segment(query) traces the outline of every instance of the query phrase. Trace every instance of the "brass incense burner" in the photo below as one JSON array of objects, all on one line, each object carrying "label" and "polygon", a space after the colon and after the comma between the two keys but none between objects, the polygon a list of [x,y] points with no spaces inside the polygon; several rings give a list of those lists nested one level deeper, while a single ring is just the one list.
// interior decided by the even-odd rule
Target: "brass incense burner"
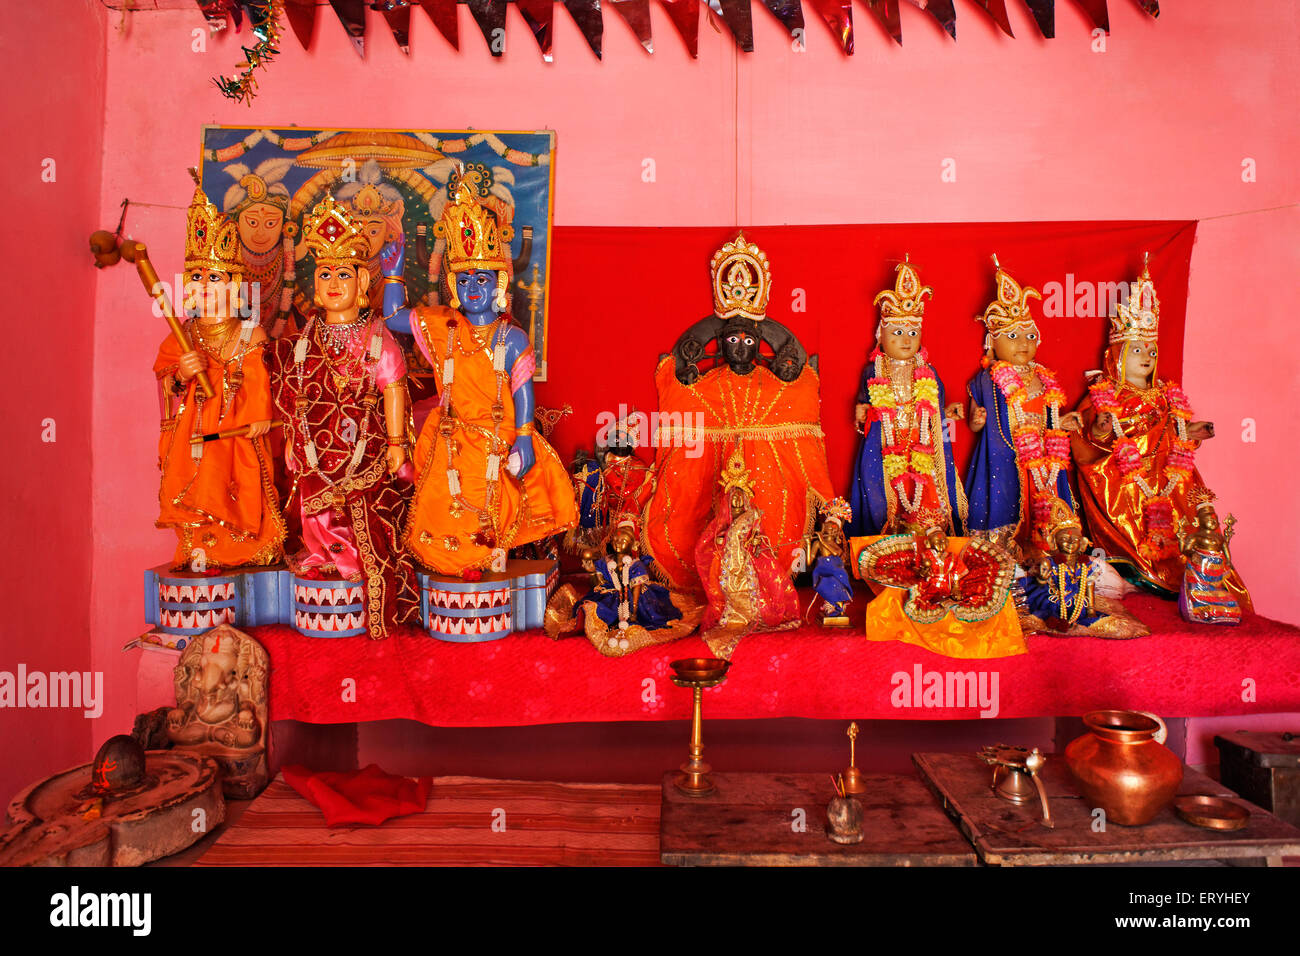
[{"label": "brass incense burner", "polygon": [[712,687],[722,683],[730,666],[730,661],[712,658],[696,658],[674,661],[670,665],[675,674],[670,678],[675,685],[693,689],[693,710],[688,762],[681,765],[680,772],[675,779],[675,787],[681,793],[688,796],[701,796],[714,791],[714,784],[708,774],[712,767],[703,760],[702,725],[702,695],[705,688]]}]

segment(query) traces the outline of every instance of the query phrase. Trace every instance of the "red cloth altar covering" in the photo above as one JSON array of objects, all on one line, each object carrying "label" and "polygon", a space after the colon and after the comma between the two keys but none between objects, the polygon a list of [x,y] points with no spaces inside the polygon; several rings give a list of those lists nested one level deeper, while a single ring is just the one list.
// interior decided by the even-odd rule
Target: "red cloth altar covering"
[{"label": "red cloth altar covering", "polygon": [[[919,689],[906,696],[913,706],[894,706],[900,675],[966,673],[997,675],[997,718],[1078,715],[1101,708],[1141,709],[1172,717],[1300,712],[1300,629],[1248,613],[1239,627],[1192,626],[1181,621],[1174,603],[1145,595],[1131,596],[1125,604],[1154,630],[1150,637],[1124,641],[1030,635],[1027,655],[981,660],[950,659],[907,643],[867,641],[862,632],[865,593],[859,591],[851,608],[851,629],[824,629],[810,625],[798,631],[751,635],[740,640],[726,683],[705,692],[708,718],[744,719],[790,717],[826,719],[971,719],[979,716],[980,706],[918,707]],[[385,642],[364,638],[312,639],[279,625],[248,629],[267,649],[271,665],[270,718],[330,723],[406,718],[437,726],[514,726],[553,723],[689,719],[690,693],[670,683],[669,661],[710,655],[697,635],[621,658],[604,658],[583,636],[554,642],[537,630],[481,645],[435,641],[416,629],[400,628]],[[1244,679],[1254,680],[1254,702],[1242,701]],[[812,592],[801,592],[802,607],[808,608]],[[350,699],[348,680],[355,681],[355,702]]]}]

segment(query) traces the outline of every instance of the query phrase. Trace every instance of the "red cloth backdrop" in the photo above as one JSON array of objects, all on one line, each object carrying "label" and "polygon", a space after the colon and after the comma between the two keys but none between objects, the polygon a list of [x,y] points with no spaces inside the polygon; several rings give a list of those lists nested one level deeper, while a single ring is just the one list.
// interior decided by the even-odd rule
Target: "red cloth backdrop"
[{"label": "red cloth backdrop", "polygon": [[[1161,374],[1177,380],[1181,369],[1189,268],[1195,221],[964,223],[754,227],[744,234],[767,253],[774,281],[767,314],[793,329],[809,353],[820,356],[822,414],[831,474],[841,494],[848,494],[857,442],[851,419],[861,371],[873,346],[877,315],[871,301],[879,290],[893,287],[896,263],[907,253],[934,294],[927,308],[923,341],[951,400],[964,396],[966,384],[979,369],[985,328],[974,320],[996,294],[991,253],[1017,281],[1042,290],[1047,282],[1109,283],[1135,280],[1147,251],[1161,306]],[[600,412],[617,412],[620,402],[646,412],[658,409],[652,375],[659,354],[668,352],[684,329],[713,311],[709,265],[714,250],[736,236],[731,228],[652,228],[556,227],[553,232],[548,347],[548,380],[535,388],[539,404],[549,407],[573,406],[574,413],[556,426],[552,443],[567,462],[576,447],[592,448]],[[1044,340],[1037,359],[1058,372],[1072,407],[1085,390],[1084,371],[1099,368],[1109,326],[1106,317],[1043,317],[1043,302],[1032,303]],[[961,424],[956,431],[956,462],[960,474],[971,451],[971,433]],[[1194,410],[1213,420],[1212,396],[1191,396]],[[796,289],[803,290],[804,311],[792,312]],[[643,458],[653,461],[653,449],[642,449]]]}]

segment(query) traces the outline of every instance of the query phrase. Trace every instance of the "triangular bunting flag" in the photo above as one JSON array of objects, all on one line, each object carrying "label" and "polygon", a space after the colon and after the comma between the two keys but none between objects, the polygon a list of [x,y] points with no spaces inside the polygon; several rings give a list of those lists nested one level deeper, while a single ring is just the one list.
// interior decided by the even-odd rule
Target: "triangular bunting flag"
[{"label": "triangular bunting flag", "polygon": [[753,32],[750,0],[708,0],[708,5],[724,22],[740,47],[745,52],[753,52]]},{"label": "triangular bunting flag", "polygon": [[1082,7],[1095,26],[1109,34],[1108,12],[1106,0],[1075,0]]},{"label": "triangular bunting flag", "polygon": [[660,0],[660,1],[686,45],[689,53],[694,58],[698,58],[699,0]]},{"label": "triangular bunting flag", "polygon": [[650,53],[654,53],[651,22],[649,8],[649,0],[606,0],[607,4],[614,7],[632,30],[644,48]]},{"label": "triangular bunting flag", "polygon": [[458,6],[456,0],[419,0],[420,4],[432,21],[440,33],[458,51]]},{"label": "triangular bunting flag", "polygon": [[820,16],[829,26],[846,54],[852,55],[854,43],[851,0],[807,0]]},{"label": "triangular bunting flag", "polygon": [[955,12],[953,0],[910,0],[914,4],[932,15],[941,26],[954,40],[956,39]]},{"label": "triangular bunting flag", "polygon": [[902,45],[902,38],[899,7],[899,0],[866,0],[866,4],[876,18],[898,44]]},{"label": "triangular bunting flag", "polygon": [[516,6],[531,31],[546,62],[553,62],[552,47],[554,0],[515,0]]},{"label": "triangular bunting flag", "polygon": [[1005,0],[975,0],[976,3],[984,9],[1003,31],[1007,36],[1014,37],[1007,13]]},{"label": "triangular bunting flag", "polygon": [[796,30],[803,31],[805,24],[800,0],[763,0],[764,4],[769,10],[781,23],[791,36],[796,36]]},{"label": "triangular bunting flag", "polygon": [[565,6],[576,23],[591,48],[599,59],[602,55],[603,21],[599,0],[563,0]]},{"label": "triangular bunting flag", "polygon": [[1045,38],[1054,38],[1054,0],[1025,0],[1037,24],[1041,34]]},{"label": "triangular bunting flag", "polygon": [[467,0],[467,4],[488,45],[489,50],[493,56],[502,56],[505,48],[505,26],[506,0]]},{"label": "triangular bunting flag", "polygon": [[285,13],[294,34],[303,48],[308,50],[313,35],[316,13],[316,5],[315,0],[284,0],[284,7]]},{"label": "triangular bunting flag", "polygon": [[364,58],[365,26],[365,7],[364,0],[328,0],[332,6],[352,41],[355,48],[360,56]]},{"label": "triangular bunting flag", "polygon": [[400,47],[404,54],[409,54],[410,5],[398,5],[388,7],[380,7],[399,47]]}]

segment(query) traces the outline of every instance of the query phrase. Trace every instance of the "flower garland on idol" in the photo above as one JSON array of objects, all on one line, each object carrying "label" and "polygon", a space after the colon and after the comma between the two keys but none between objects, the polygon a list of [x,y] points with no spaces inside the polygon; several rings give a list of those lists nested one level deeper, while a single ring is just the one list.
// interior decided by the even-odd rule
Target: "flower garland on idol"
[{"label": "flower garland on idol", "polygon": [[1030,491],[1035,524],[1042,524],[1056,496],[1055,488],[1060,473],[1068,467],[1070,445],[1068,433],[1060,427],[1060,406],[1065,400],[1065,394],[1053,372],[1042,365],[1031,363],[1027,367],[1035,372],[1044,389],[1043,398],[1047,408],[1045,427],[1039,425],[1034,415],[1025,410],[1024,405],[1029,399],[1028,391],[1016,365],[1002,360],[991,364],[990,375],[1006,400],[1009,412],[1013,446],[1019,463],[1028,471],[1034,487]]},{"label": "flower garland on idol", "polygon": [[1188,438],[1187,426],[1193,415],[1188,398],[1179,385],[1165,382],[1158,386],[1167,400],[1175,426],[1175,436],[1170,439],[1170,446],[1163,471],[1164,483],[1154,488],[1143,473],[1142,458],[1136,440],[1125,433],[1121,424],[1125,411],[1114,383],[1104,378],[1089,387],[1093,404],[1099,413],[1109,413],[1114,437],[1112,455],[1118,466],[1123,481],[1133,481],[1141,496],[1145,536],[1140,547],[1153,558],[1165,557],[1172,548],[1174,525],[1173,503],[1170,496],[1179,483],[1190,479],[1194,470],[1194,455],[1198,443]]},{"label": "flower garland on idol", "polygon": [[[909,515],[914,514],[920,506],[926,485],[934,486],[934,423],[940,421],[938,403],[938,383],[924,348],[920,349],[912,374],[912,403],[919,420],[919,430],[899,429],[899,409],[892,382],[887,376],[884,353],[877,347],[869,357],[874,363],[875,375],[868,383],[868,392],[872,406],[881,423],[883,444],[883,469],[886,479],[894,488],[900,503]],[[909,476],[913,481],[913,495],[906,494],[906,480]]]}]

